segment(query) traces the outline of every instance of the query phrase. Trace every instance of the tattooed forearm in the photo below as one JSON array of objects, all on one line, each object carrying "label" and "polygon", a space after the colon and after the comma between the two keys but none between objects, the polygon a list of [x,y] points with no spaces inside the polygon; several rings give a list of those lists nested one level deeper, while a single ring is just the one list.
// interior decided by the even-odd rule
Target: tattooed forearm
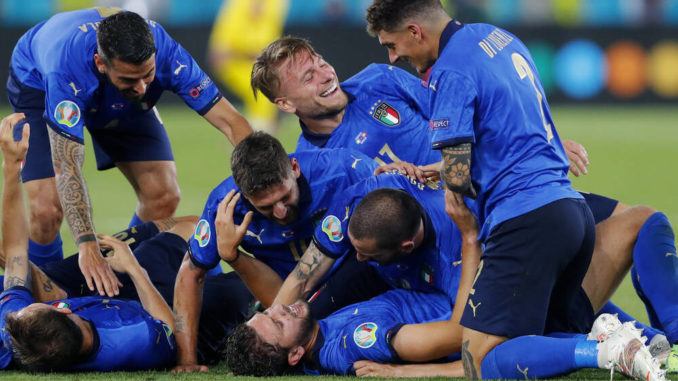
[{"label": "tattooed forearm", "polygon": [[463,365],[465,376],[468,379],[474,380],[478,380],[479,378],[477,369],[476,369],[472,355],[468,349],[469,341],[467,340],[462,344],[461,353]]},{"label": "tattooed forearm", "polygon": [[169,230],[175,226],[177,222],[175,218],[171,217],[167,218],[153,221],[154,225],[155,224],[159,231],[163,232]]},{"label": "tattooed forearm", "polygon": [[314,246],[316,245],[311,245],[308,249],[309,252],[303,255],[295,269],[295,274],[299,280],[307,280],[312,277],[318,268],[324,255]]},{"label": "tattooed forearm", "polygon": [[455,146],[447,147],[442,149],[443,164],[441,172],[441,176],[450,190],[472,198],[476,198],[476,192],[472,185],[470,172],[471,166],[471,143],[466,143]]},{"label": "tattooed forearm", "polygon": [[87,242],[94,229],[91,216],[92,212],[91,205],[87,189],[82,173],[82,168],[84,161],[84,145],[78,143],[62,136],[48,127],[53,161],[56,174],[57,189],[64,213],[65,218],[70,226],[74,238],[78,243]]},{"label": "tattooed forearm", "polygon": [[31,290],[31,276],[28,264],[28,259],[24,256],[15,256],[10,259],[5,270],[4,286],[5,290],[15,286],[23,286]]},{"label": "tattooed forearm", "polygon": [[184,332],[185,328],[185,326],[184,317],[180,314],[175,312],[174,314],[175,324],[175,332]]}]

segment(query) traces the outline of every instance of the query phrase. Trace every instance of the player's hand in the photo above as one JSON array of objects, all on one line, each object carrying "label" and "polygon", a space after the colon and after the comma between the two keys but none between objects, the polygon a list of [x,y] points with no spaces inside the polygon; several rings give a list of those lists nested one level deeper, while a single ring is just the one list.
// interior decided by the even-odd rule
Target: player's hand
[{"label": "player's hand", "polygon": [[393,378],[398,377],[397,366],[392,364],[383,364],[370,361],[366,360],[362,360],[354,363],[354,367],[356,376],[361,377],[370,377]]},{"label": "player's hand", "polygon": [[245,216],[241,224],[237,226],[233,220],[234,210],[237,203],[241,196],[241,194],[231,190],[221,202],[218,207],[217,215],[215,220],[215,224],[217,239],[217,247],[220,257],[225,261],[230,262],[236,259],[238,254],[237,249],[246,233],[253,216],[253,212],[249,211]]},{"label": "player's hand", "polygon": [[171,372],[174,373],[184,373],[203,372],[208,372],[208,367],[204,365],[192,364],[190,365],[177,365],[173,368]]},{"label": "player's hand", "polygon": [[445,211],[450,216],[461,233],[463,237],[478,236],[478,224],[475,216],[467,206],[462,195],[445,188]]},{"label": "player's hand", "polygon": [[25,115],[22,113],[14,113],[2,119],[0,123],[0,148],[2,151],[4,158],[4,163],[9,164],[15,164],[20,165],[23,160],[25,159],[29,144],[30,126],[25,122],[22,127],[21,141],[15,141],[13,132],[16,125],[24,119]]},{"label": "player's hand", "polygon": [[110,266],[103,257],[100,252],[99,245],[95,242],[80,243],[79,250],[79,256],[78,261],[80,269],[86,281],[90,291],[94,291],[96,285],[96,289],[101,296],[108,295],[110,298],[119,294],[119,287],[122,286]]},{"label": "player's hand", "polygon": [[128,273],[136,269],[141,268],[129,245],[122,241],[111,236],[103,235],[98,235],[98,240],[101,248],[107,249],[111,250],[105,258],[105,260],[115,272]]},{"label": "player's hand", "polygon": [[425,183],[426,179],[422,170],[421,170],[415,165],[411,163],[401,161],[383,165],[375,169],[374,174],[376,175],[387,172],[396,171],[400,173],[416,179],[421,183]]},{"label": "player's hand", "polygon": [[442,161],[430,164],[417,167],[424,172],[426,179],[429,181],[437,182],[440,181],[440,173],[442,166]]},{"label": "player's hand", "polygon": [[584,146],[574,141],[570,140],[564,140],[563,144],[570,163],[569,171],[575,176],[578,177],[582,174],[588,174],[587,168],[590,163],[589,161],[588,154]]}]

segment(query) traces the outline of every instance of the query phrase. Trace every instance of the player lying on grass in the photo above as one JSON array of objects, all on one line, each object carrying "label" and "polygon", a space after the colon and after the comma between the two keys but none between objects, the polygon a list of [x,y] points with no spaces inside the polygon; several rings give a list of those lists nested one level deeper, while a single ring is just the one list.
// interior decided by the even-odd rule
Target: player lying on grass
[{"label": "player lying on grass", "polygon": [[128,273],[136,288],[142,303],[93,297],[58,300],[51,304],[35,302],[31,290],[32,286],[27,248],[28,240],[28,228],[19,174],[28,147],[29,127],[24,124],[21,140],[15,143],[12,132],[17,119],[3,120],[0,132],[0,144],[3,154],[2,243],[7,265],[5,269],[4,291],[0,296],[0,315],[2,326],[5,366],[10,362],[13,352],[21,365],[32,370],[110,370],[163,368],[172,364],[176,351],[173,334],[174,322],[171,310],[155,288],[126,245],[112,237],[103,237],[102,242],[113,250],[107,261],[116,271]]},{"label": "player lying on grass", "polygon": [[[243,280],[253,295],[265,306],[270,305],[282,281],[296,265],[296,261],[309,245],[314,226],[320,221],[334,196],[358,181],[371,176],[377,165],[365,155],[346,149],[302,151],[289,155],[275,138],[262,132],[257,132],[244,139],[234,150],[231,163],[233,177],[226,179],[211,192],[177,277],[174,306],[177,316],[177,339],[179,351],[178,371],[205,370],[197,364],[195,351],[201,301],[202,280],[209,269],[217,265],[221,259],[227,262]],[[322,288],[320,295],[310,306],[314,316],[323,317],[343,306],[380,294],[388,288],[368,265],[349,259],[335,266],[335,275]],[[235,243],[231,251],[220,250],[219,225],[224,222],[218,218],[218,205],[233,202],[230,229],[222,229],[225,234],[223,240]],[[234,224],[247,226],[238,239],[233,238]],[[277,285],[273,289],[262,287],[270,281]],[[250,293],[245,291],[242,300],[249,298]],[[272,279],[262,279],[264,273]],[[262,268],[274,270],[265,273]]]},{"label": "player lying on grass", "polygon": [[[252,72],[251,81],[253,89],[263,94],[283,111],[298,115],[302,132],[298,142],[297,150],[324,148],[352,148],[372,157],[380,164],[407,161],[420,165],[440,160],[439,153],[431,149],[429,119],[423,115],[428,106],[427,82],[423,87],[419,79],[400,69],[387,65],[371,65],[340,84],[333,66],[318,54],[308,40],[295,37],[283,37],[270,44],[258,57]],[[627,206],[613,199],[593,194],[582,193],[593,213],[596,224],[596,245],[590,265],[582,284],[595,306],[602,306],[601,312],[625,314],[611,302],[605,303],[612,295],[599,293],[595,290],[615,290],[604,285],[620,283],[630,267],[636,289],[645,301],[654,326],[665,330],[672,344],[678,341],[678,284],[674,275],[678,266],[672,227],[664,214],[646,206]],[[585,148],[577,142],[565,140],[562,147],[554,146],[559,156],[569,161],[569,171],[576,176],[588,173],[589,158]],[[420,168],[404,165],[396,167],[425,183],[429,173],[439,173],[437,165]],[[612,216],[616,219],[614,224],[600,224]],[[378,169],[383,172],[395,167],[391,166]],[[629,239],[616,239],[615,234]],[[613,232],[607,226],[616,226]],[[627,316],[622,320],[633,320]]]},{"label": "player lying on grass", "polygon": [[[468,223],[460,224],[457,220],[457,226],[468,239],[460,239],[457,230],[443,212],[446,206],[442,192],[433,189],[400,174],[385,173],[363,181],[349,189],[327,212],[329,216],[346,215],[332,230],[318,228],[314,235],[314,244],[300,261],[300,265],[284,283],[274,303],[289,304],[308,294],[306,287],[313,288],[316,281],[324,276],[325,269],[332,265],[333,258],[340,258],[355,251],[358,260],[369,260],[383,278],[395,287],[407,288],[420,291],[435,289],[446,294],[458,306],[467,305],[465,299],[459,299],[464,292],[463,287],[456,288],[460,278],[473,278],[480,263],[480,251],[476,236]],[[604,288],[589,298],[581,289],[576,300],[557,309],[557,295],[553,296],[551,307],[553,312],[542,324],[543,332],[588,332],[593,321],[594,309],[598,309],[601,305],[592,305],[594,299],[610,291]],[[446,323],[448,347],[440,356],[461,350],[461,327],[454,318]],[[475,300],[475,295],[467,303],[478,313],[482,313],[486,302]],[[503,301],[489,301],[505,308],[512,308]],[[535,269],[518,269],[516,276],[520,277],[520,271],[539,271]],[[464,257],[461,272],[458,267],[463,252]],[[524,348],[539,347],[532,343]],[[549,371],[560,369],[548,366]],[[356,209],[359,202],[363,209]],[[657,334],[654,330],[648,329],[653,334]],[[400,221],[396,225],[390,221]],[[511,378],[508,374],[501,377]],[[532,316],[526,311],[526,317]]]},{"label": "player lying on grass", "polygon": [[[432,361],[454,353],[453,357],[459,358],[459,339],[461,328],[457,322],[451,333],[449,321],[458,322],[460,313],[472,284],[474,273],[466,273],[462,278],[455,305],[449,295],[433,292],[423,294],[409,290],[394,290],[368,301],[349,306],[317,322],[309,316],[306,303],[300,301],[287,306],[276,304],[235,330],[229,341],[226,352],[229,367],[235,374],[265,376],[280,375],[302,369],[308,373],[408,376],[416,377],[435,376],[460,377],[464,375],[461,363],[430,364],[396,368],[402,373],[386,373],[374,363],[363,360],[391,363]],[[595,339],[601,334],[595,333],[591,342],[585,335],[563,334],[556,338],[535,336],[518,338],[502,344],[487,362],[484,375],[489,378],[506,378],[510,369],[514,379],[521,375],[514,370],[531,371],[529,377],[548,377],[584,368],[615,368],[639,379],[663,379],[647,348],[643,346],[637,329],[631,325],[618,326],[606,333],[606,340],[599,344]],[[381,230],[378,238],[357,238],[356,229],[348,230],[353,243],[361,242],[358,254],[377,261],[380,273],[390,273],[392,281],[422,290],[421,279],[438,287],[451,281],[452,265],[439,257],[449,257],[443,249],[436,259],[424,242],[428,237],[441,235],[440,225],[434,216],[421,224],[413,240],[401,242],[399,253],[392,248],[375,247],[375,242],[381,243],[381,237],[398,237],[398,227],[369,226],[375,230]],[[379,189],[366,196],[358,208],[366,206],[368,210],[357,210],[352,218],[370,215],[371,220],[403,220],[406,226],[412,221],[426,219],[437,209],[421,195],[415,200],[402,191],[393,189]],[[464,260],[479,258],[480,249],[475,238],[477,234],[474,218],[467,209],[448,207],[453,199],[447,198],[447,209],[461,228]],[[528,345],[534,346],[534,351],[516,360],[514,354]],[[389,211],[374,214],[375,209]],[[559,361],[552,365],[554,354]],[[436,322],[424,325],[420,324],[428,321]],[[415,261],[424,257],[419,265]],[[371,245],[372,249],[361,250]]]}]

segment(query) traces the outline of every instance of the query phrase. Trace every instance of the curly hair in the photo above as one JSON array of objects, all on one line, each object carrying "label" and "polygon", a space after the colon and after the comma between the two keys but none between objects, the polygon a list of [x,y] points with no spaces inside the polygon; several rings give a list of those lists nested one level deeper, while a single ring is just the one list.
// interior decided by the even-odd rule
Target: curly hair
[{"label": "curly hair", "polygon": [[420,17],[420,16],[427,17],[435,11],[445,11],[439,0],[374,0],[373,4],[368,7],[366,16],[367,20],[367,31],[371,36],[375,36],[381,31],[391,32],[396,30],[407,20]]},{"label": "curly hair", "polygon": [[15,355],[21,365],[31,371],[52,371],[65,370],[81,359],[80,353],[83,343],[83,334],[79,327],[68,316],[53,309],[41,309],[20,318],[15,313],[7,314],[5,328],[10,337]]},{"label": "curly hair", "polygon": [[223,353],[228,367],[234,375],[244,375],[262,377],[267,377],[278,376],[293,373],[294,369],[288,362],[288,351],[280,347],[269,344],[262,340],[253,328],[243,323],[235,328],[228,339]]}]

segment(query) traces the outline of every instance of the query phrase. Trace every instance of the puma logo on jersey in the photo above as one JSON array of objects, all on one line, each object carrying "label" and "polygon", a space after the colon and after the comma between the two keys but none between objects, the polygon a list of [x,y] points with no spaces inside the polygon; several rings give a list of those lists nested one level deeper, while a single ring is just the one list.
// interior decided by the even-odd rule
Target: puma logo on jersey
[{"label": "puma logo on jersey", "polygon": [[354,170],[355,169],[358,163],[358,162],[362,160],[362,158],[357,158],[351,155],[351,156],[354,160],[351,166]]},{"label": "puma logo on jersey", "polygon": [[454,267],[458,266],[463,262],[460,260],[456,261],[453,261],[452,264]]},{"label": "puma logo on jersey", "polygon": [[345,216],[343,220],[341,221],[345,221],[348,220],[350,211],[350,207],[348,206],[347,206],[345,208]]},{"label": "puma logo on jersey", "polygon": [[475,305],[471,299],[469,299],[469,306],[472,308],[473,316],[476,317],[477,308],[483,303],[479,303]]},{"label": "puma logo on jersey", "polygon": [[529,369],[527,366],[524,370],[520,368],[519,364],[516,364],[517,368],[517,369],[520,373],[524,375],[525,379],[527,380],[529,379],[528,375],[528,371]]},{"label": "puma logo on jersey", "polygon": [[182,70],[188,66],[183,64],[178,61],[176,61],[179,66],[174,70],[174,75],[179,75]]},{"label": "puma logo on jersey", "polygon": [[678,253],[669,253],[671,252],[667,253],[666,252],[665,257],[668,257],[673,256],[678,257]]},{"label": "puma logo on jersey", "polygon": [[257,239],[260,244],[263,244],[261,237],[261,236],[265,229],[263,229],[257,234],[249,230],[246,231],[246,236],[252,237],[256,239]]},{"label": "puma logo on jersey", "polygon": [[79,95],[77,94],[82,91],[81,89],[77,89],[75,84],[74,82],[70,82],[69,85],[72,89],[74,93],[74,97],[75,96]]}]

